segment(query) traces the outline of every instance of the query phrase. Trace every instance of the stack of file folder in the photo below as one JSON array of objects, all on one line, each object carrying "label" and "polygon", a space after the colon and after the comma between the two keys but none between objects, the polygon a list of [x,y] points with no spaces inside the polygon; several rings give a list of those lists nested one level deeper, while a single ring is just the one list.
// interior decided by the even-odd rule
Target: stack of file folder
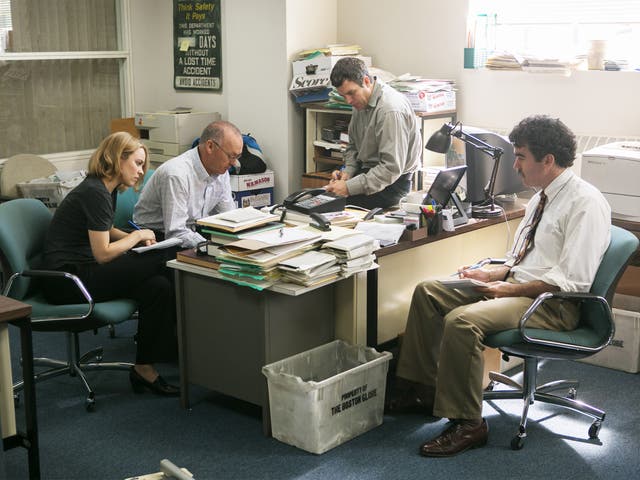
[{"label": "stack of file folder", "polygon": [[316,247],[321,238],[320,234],[304,228],[296,227],[294,228],[283,228],[258,232],[220,247],[214,247],[209,249],[220,263],[219,272],[232,281],[260,289],[268,287],[280,279],[281,272],[277,267],[278,263],[312,249]]},{"label": "stack of file folder", "polygon": [[288,282],[306,286],[315,286],[338,278],[342,268],[337,263],[337,259],[333,254],[312,250],[283,261],[278,264],[282,280]]},{"label": "stack of file folder", "polygon": [[369,235],[363,234],[356,234],[344,237],[323,244],[321,248],[325,249],[336,257],[337,261],[341,268],[341,274],[346,277],[360,271],[366,270],[374,266],[375,262],[375,257],[374,252],[380,248],[379,241]]}]

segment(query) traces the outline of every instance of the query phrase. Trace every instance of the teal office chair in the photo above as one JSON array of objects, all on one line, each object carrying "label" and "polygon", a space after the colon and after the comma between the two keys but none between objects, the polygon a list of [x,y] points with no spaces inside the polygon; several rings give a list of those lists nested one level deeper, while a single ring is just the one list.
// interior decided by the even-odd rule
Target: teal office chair
[{"label": "teal office chair", "polygon": [[[602,260],[589,293],[545,293],[538,296],[520,320],[519,328],[502,331],[485,337],[486,346],[500,349],[505,357],[512,356],[522,358],[524,362],[523,385],[500,373],[490,372],[491,383],[484,393],[484,400],[524,399],[524,406],[518,432],[511,442],[511,449],[518,450],[523,447],[526,436],[526,427],[529,405],[537,401],[567,408],[594,418],[587,435],[592,439],[596,439],[605,417],[604,411],[576,400],[578,380],[556,380],[537,387],[536,383],[538,362],[542,359],[574,360],[593,355],[607,346],[613,337],[614,326],[610,305],[617,283],[640,242],[632,233],[612,225],[610,244]],[[575,330],[559,332],[526,327],[528,319],[544,302],[554,297],[580,302],[580,321]],[[492,390],[496,382],[513,387],[513,390]],[[569,388],[566,398],[549,392]]]},{"label": "teal office chair", "polygon": [[[95,303],[78,277],[65,272],[39,270],[46,233],[52,217],[51,211],[37,199],[16,199],[0,204],[0,264],[7,279],[3,294],[32,306],[32,331],[51,332],[64,332],[67,343],[67,359],[63,361],[45,358],[34,358],[34,366],[51,367],[35,374],[35,382],[65,374],[79,377],[87,393],[85,406],[88,411],[95,409],[95,396],[83,372],[91,370],[128,370],[133,364],[122,362],[102,362],[102,347],[80,355],[79,344],[79,333],[91,330],[128,320],[138,307],[133,300],[126,299]],[[69,305],[54,305],[47,302],[38,287],[38,279],[46,276],[63,277],[78,288],[86,299],[86,303]],[[15,393],[23,388],[23,380],[14,385]]]},{"label": "teal office chair", "polygon": [[134,208],[138,200],[142,190],[155,170],[148,170],[144,178],[140,189],[129,188],[123,192],[119,192],[116,203],[116,209],[114,217],[114,227],[125,230],[131,230],[131,226],[127,221],[132,220]]}]

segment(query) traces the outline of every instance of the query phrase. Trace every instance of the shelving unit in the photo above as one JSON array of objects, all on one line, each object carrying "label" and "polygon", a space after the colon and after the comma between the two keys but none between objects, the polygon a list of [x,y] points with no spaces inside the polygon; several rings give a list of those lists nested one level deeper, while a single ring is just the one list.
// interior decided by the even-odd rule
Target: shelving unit
[{"label": "shelving unit", "polygon": [[[323,147],[315,145],[314,142],[322,140],[322,129],[330,127],[335,124],[337,120],[349,121],[352,111],[348,110],[327,108],[322,104],[310,104],[302,105],[305,110],[305,168],[302,180],[302,188],[308,188],[322,186],[328,182],[330,172],[342,165],[342,160],[331,157],[329,151]],[[425,132],[425,124],[432,119],[449,118],[454,124],[456,120],[456,110],[450,110],[433,113],[415,113],[420,121],[421,134],[423,138],[422,143],[426,143]],[[413,188],[422,189],[422,176],[418,175]],[[423,155],[423,168],[425,159]]]}]

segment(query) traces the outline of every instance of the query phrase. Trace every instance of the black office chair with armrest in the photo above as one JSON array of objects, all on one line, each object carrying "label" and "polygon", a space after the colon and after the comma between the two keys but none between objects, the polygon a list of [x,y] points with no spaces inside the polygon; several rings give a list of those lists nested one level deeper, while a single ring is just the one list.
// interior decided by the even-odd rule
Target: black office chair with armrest
[{"label": "black office chair with armrest", "polygon": [[[494,372],[490,373],[491,383],[484,394],[484,400],[523,399],[524,405],[518,432],[511,442],[511,449],[518,450],[523,447],[526,436],[526,427],[529,405],[537,401],[567,408],[594,418],[587,434],[593,439],[597,438],[605,415],[604,411],[576,400],[578,380],[559,380],[536,386],[538,361],[542,359],[574,360],[593,355],[607,346],[613,337],[614,325],[611,310],[609,306],[616,286],[639,242],[632,233],[612,225],[610,244],[602,260],[589,293],[545,293],[538,296],[520,320],[519,328],[502,331],[485,337],[486,346],[500,349],[505,357],[512,356],[522,358],[524,362],[523,381],[522,385],[505,375]],[[528,319],[544,302],[554,297],[580,303],[580,314],[578,326],[572,331],[553,331],[526,327]],[[493,390],[496,382],[511,386],[513,390]],[[566,397],[549,393],[567,387],[570,391]]]},{"label": "black office chair with armrest", "polygon": [[[44,366],[52,368],[36,373],[34,377],[36,382],[68,373],[79,378],[87,392],[86,407],[89,412],[95,408],[95,396],[83,372],[90,370],[128,370],[133,364],[124,362],[102,362],[102,347],[80,355],[79,350],[79,333],[92,330],[128,320],[138,307],[133,300],[125,299],[96,303],[77,276],[64,272],[39,270],[46,233],[53,214],[39,199],[18,199],[0,204],[0,259],[2,270],[8,278],[2,294],[32,306],[32,331],[53,332],[64,332],[67,340],[67,359],[63,361],[44,358],[34,358],[34,366]],[[78,288],[86,299],[86,303],[67,305],[56,305],[48,303],[38,287],[38,278],[55,276],[64,278]],[[23,384],[22,380],[14,385],[14,392],[22,390]]]}]

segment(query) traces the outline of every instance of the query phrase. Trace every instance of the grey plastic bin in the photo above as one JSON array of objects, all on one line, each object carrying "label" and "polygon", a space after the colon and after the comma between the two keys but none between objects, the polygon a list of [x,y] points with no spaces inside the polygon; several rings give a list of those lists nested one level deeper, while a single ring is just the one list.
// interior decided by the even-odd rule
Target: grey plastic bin
[{"label": "grey plastic bin", "polygon": [[272,434],[274,438],[312,453],[320,454],[381,424],[383,416],[387,370],[392,354],[388,352],[378,352],[372,348],[350,345],[340,339],[265,366],[261,369],[268,382]]}]

